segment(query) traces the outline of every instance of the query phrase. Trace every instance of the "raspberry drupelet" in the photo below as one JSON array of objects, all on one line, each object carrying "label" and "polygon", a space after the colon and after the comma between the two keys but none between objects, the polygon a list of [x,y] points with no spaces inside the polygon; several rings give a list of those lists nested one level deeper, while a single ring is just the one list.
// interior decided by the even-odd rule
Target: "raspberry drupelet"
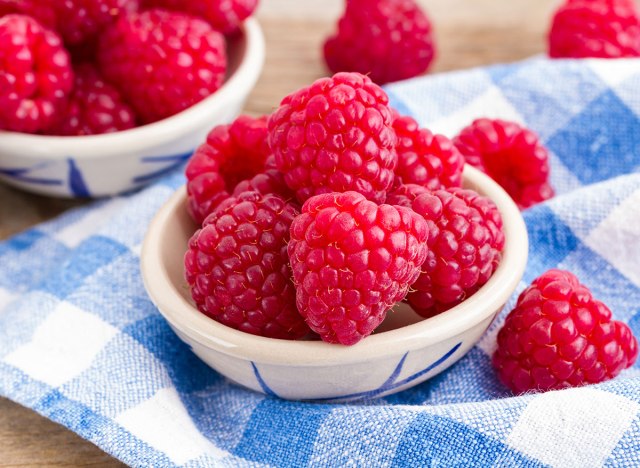
[{"label": "raspberry drupelet", "polygon": [[142,123],[150,123],[173,115],[199,102],[213,93],[223,84],[227,63],[224,37],[203,20],[185,14],[156,9],[140,13],[132,13],[122,16],[104,32],[100,39],[98,55],[99,67],[105,78],[118,88],[136,112]]},{"label": "raspberry drupelet", "polygon": [[497,119],[482,118],[476,120],[470,125],[462,130],[453,142],[463,155],[467,163],[485,172],[505,189],[522,210],[552,197],[554,192],[549,182],[550,169],[548,152],[533,132],[514,122]]},{"label": "raspberry drupelet", "polygon": [[334,192],[356,191],[363,194],[366,198],[379,203],[383,202],[392,183],[397,162],[396,144],[397,140],[386,93],[367,77],[356,73],[338,73],[332,77],[318,80],[308,87],[303,88],[284,98],[280,106],[269,118],[269,144],[274,154],[277,167],[284,175],[285,182],[294,192],[300,204],[313,195]]},{"label": "raspberry drupelet", "polygon": [[345,13],[338,24],[336,33],[327,39],[324,46],[324,56],[329,69],[334,72],[349,71],[368,74],[374,82],[381,84],[413,77],[426,71],[434,58],[435,50],[431,24],[425,13],[414,0],[347,0]]},{"label": "raspberry drupelet", "polygon": [[23,15],[11,14],[0,18],[0,129],[19,132],[33,133],[45,131],[54,124],[58,114],[65,106],[73,85],[73,73],[69,55],[63,46],[59,36],[30,17]]},{"label": "raspberry drupelet", "polygon": [[291,201],[295,203],[295,197],[284,181],[282,173],[278,171],[275,165],[275,157],[271,155],[265,160],[264,167],[264,171],[258,173],[252,177],[239,182],[236,186],[233,192],[234,196],[245,191],[256,191],[262,194],[275,194],[280,196],[286,200]]},{"label": "raspberry drupelet", "polygon": [[274,195],[263,195],[256,192],[244,192],[236,197],[228,198],[205,220],[203,227],[192,236],[185,258],[185,275],[198,309],[208,316],[228,326],[249,333],[270,338],[293,339],[302,338],[310,332],[308,327],[296,308],[295,294],[287,252],[290,225],[298,212],[293,205]]},{"label": "raspberry drupelet", "polygon": [[413,201],[419,196],[423,194],[431,194],[433,191],[421,185],[413,184],[401,184],[391,192],[387,196],[385,203],[392,205],[402,206],[408,208],[412,208]]},{"label": "raspberry drupelet", "polygon": [[186,168],[188,203],[189,212],[194,220],[200,224],[213,210],[219,203],[229,197],[239,183],[258,175],[267,170],[267,174],[252,182],[247,180],[240,191],[252,189],[266,194],[272,186],[274,193],[278,192],[278,184],[282,182],[278,175],[264,167],[270,151],[267,142],[266,117],[254,118],[247,116],[240,116],[232,124],[215,126],[207,136],[206,142],[199,147],[189,161]]},{"label": "raspberry drupelet", "polygon": [[302,213],[292,222],[291,239],[288,250],[295,282],[298,308],[312,330],[319,334],[325,342],[353,345],[372,333],[385,317],[389,308],[404,298],[410,285],[420,275],[420,266],[426,258],[428,233],[426,221],[408,208],[372,203],[362,195],[352,192],[316,195],[303,204]]},{"label": "raspberry drupelet", "polygon": [[638,350],[638,343],[628,326],[621,322],[613,320],[611,312],[607,306],[594,298],[588,288],[581,284],[576,276],[569,272],[561,270],[550,270],[534,280],[520,295],[516,305],[508,315],[502,329],[498,332],[498,346],[493,356],[493,364],[501,381],[515,393],[553,390],[600,382],[613,378],[636,361]]}]

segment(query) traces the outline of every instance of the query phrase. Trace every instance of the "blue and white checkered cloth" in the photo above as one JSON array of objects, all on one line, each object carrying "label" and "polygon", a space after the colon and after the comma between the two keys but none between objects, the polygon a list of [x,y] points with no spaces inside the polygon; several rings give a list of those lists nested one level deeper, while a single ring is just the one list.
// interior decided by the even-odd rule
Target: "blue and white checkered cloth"
[{"label": "blue and white checkered cloth", "polygon": [[[449,370],[427,382],[399,394],[364,403],[333,405],[287,402],[239,388],[203,364],[174,335],[146,295],[138,270],[140,246],[148,221],[182,180],[179,173],[137,194],[98,203],[39,226],[0,244],[0,393],[73,430],[122,461],[135,466],[229,466],[246,465],[295,466],[553,466],[562,468],[596,466],[640,466],[640,367],[630,368],[613,381],[583,388],[513,397],[497,381],[489,363],[497,331],[504,319],[506,309],[471,352]],[[394,105],[434,130],[450,136],[477,116],[501,117],[522,122],[539,133],[552,154],[552,181],[559,196],[525,213],[531,242],[530,261],[519,291],[537,275],[554,266],[573,271],[640,337],[640,104],[640,60],[598,61],[552,61],[536,58],[525,62],[420,78],[387,87]]]}]

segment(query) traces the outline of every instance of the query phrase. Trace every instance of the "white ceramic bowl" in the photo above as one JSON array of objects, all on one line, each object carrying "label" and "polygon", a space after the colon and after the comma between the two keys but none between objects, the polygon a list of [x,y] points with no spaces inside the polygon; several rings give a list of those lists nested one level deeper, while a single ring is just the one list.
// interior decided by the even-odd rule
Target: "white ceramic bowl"
[{"label": "white ceramic bowl", "polygon": [[138,188],[160,177],[187,159],[213,126],[231,121],[240,113],[248,96],[258,79],[264,63],[265,44],[262,32],[257,20],[251,18],[245,22],[241,34],[228,42],[229,70],[227,80],[219,90],[199,103],[174,116],[155,123],[112,134],[77,137],[53,137],[0,131],[0,180],[31,192],[60,197],[94,197],[118,194]]},{"label": "white ceramic bowl", "polygon": [[197,228],[187,214],[185,189],[179,190],[156,215],[150,226],[143,245],[141,266],[144,282],[151,299],[180,338],[208,365],[235,382],[256,391],[288,399],[326,401],[343,401],[376,397],[397,392],[422,382],[440,373],[460,359],[478,340],[513,292],[522,276],[528,256],[528,240],[526,228],[519,210],[504,190],[484,174],[467,166],[464,173],[464,185],[490,197],[497,205],[503,217],[506,241],[501,263],[489,282],[466,301],[450,310],[430,319],[422,319],[405,304],[397,305],[375,333],[351,347],[315,341],[289,341],[259,337],[232,329],[201,314],[193,305],[188,286],[183,278],[183,258],[189,238]]}]

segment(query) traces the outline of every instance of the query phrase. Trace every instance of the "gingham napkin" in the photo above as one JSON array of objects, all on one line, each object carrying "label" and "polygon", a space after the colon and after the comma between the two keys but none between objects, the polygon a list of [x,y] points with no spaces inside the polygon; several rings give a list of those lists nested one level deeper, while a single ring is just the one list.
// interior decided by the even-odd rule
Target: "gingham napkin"
[{"label": "gingham napkin", "polygon": [[[270,465],[275,466],[378,466],[568,466],[640,466],[640,374],[638,367],[627,370],[612,382],[581,388],[514,398],[497,382],[489,360],[505,310],[469,354],[448,371],[423,384],[393,396],[343,406],[287,402],[239,388],[205,366],[174,335],[145,294],[138,269],[140,246],[149,219],[182,181],[180,173],[137,194],[98,203],[27,231],[0,245],[0,393],[64,425],[126,463],[136,466]],[[477,116],[503,117],[524,123],[539,133],[552,154],[552,181],[558,197],[525,213],[531,242],[529,265],[519,291],[538,274],[555,266],[573,271],[640,337],[640,148],[640,60],[596,61],[549,61],[539,58],[515,64],[431,76],[388,86],[393,105],[434,130],[450,136]]]}]

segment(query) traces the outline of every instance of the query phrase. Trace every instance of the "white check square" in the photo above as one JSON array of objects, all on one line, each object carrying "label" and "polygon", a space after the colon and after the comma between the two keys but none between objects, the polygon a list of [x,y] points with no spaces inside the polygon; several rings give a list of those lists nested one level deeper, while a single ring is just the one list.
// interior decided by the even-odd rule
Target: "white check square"
[{"label": "white check square", "polygon": [[119,415],[115,420],[135,436],[155,448],[164,453],[175,463],[180,465],[205,455],[212,456],[218,459],[224,458],[227,454],[204,437],[194,424],[174,387],[159,390],[153,397]]},{"label": "white check square", "polygon": [[640,238],[640,190],[638,190],[617,206],[603,222],[591,232],[584,243],[609,262],[622,274],[640,288],[640,250],[637,245]]},{"label": "white check square", "polygon": [[533,399],[522,413],[509,436],[507,442],[509,446],[531,457],[551,466],[561,468],[580,468],[588,466],[601,466],[629,427],[638,411],[640,405],[624,397],[592,388],[577,388],[542,394]]},{"label": "white check square", "polygon": [[30,341],[12,352],[4,358],[5,362],[21,370],[33,378],[55,387],[69,381],[90,367],[95,357],[116,334],[117,330],[94,315],[88,313],[66,302],[62,302],[40,325],[35,331]]}]

